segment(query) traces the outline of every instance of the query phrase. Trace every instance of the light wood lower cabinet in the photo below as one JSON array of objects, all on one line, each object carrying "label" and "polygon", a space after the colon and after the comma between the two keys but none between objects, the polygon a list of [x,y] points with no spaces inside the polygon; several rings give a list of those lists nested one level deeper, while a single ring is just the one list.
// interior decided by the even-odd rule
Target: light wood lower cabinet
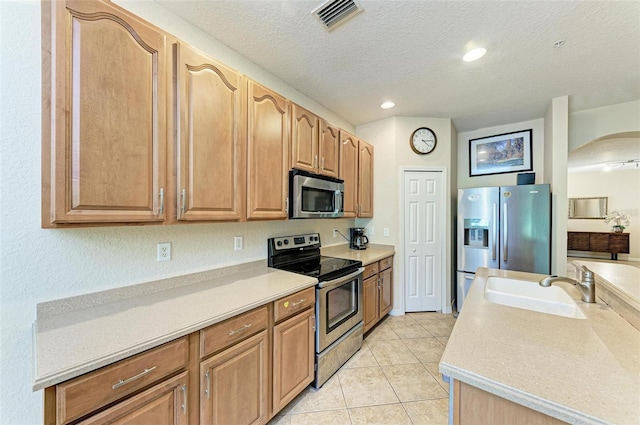
[{"label": "light wood lower cabinet", "polygon": [[201,393],[200,398],[201,424],[217,424],[221,425],[234,424],[261,424],[267,421],[267,406],[269,390],[268,368],[268,332],[265,330],[254,336],[229,348],[222,352],[202,362],[200,368]]},{"label": "light wood lower cabinet", "polygon": [[273,343],[274,356],[273,361],[273,408],[274,414],[282,409],[314,380],[314,353],[315,319],[313,307],[303,312],[274,326]]},{"label": "light wood lower cabinet", "polygon": [[219,424],[248,425],[264,424],[306,388],[314,379],[315,327],[315,287],[310,287],[139,354],[50,387],[44,389],[44,425],[99,424],[107,423],[153,425]]},{"label": "light wood lower cabinet", "polygon": [[453,424],[458,425],[470,424],[475,425],[514,424],[543,425],[554,425],[565,424],[565,422],[500,397],[454,379],[453,410]]},{"label": "light wood lower cabinet", "polygon": [[79,425],[98,425],[107,424],[132,425],[136,424],[173,425],[188,425],[188,372],[184,372],[179,375],[115,405],[105,411],[80,422]]},{"label": "light wood lower cabinet", "polygon": [[393,255],[366,266],[363,277],[364,319],[364,332],[366,332],[381,320],[392,308],[392,295]]}]

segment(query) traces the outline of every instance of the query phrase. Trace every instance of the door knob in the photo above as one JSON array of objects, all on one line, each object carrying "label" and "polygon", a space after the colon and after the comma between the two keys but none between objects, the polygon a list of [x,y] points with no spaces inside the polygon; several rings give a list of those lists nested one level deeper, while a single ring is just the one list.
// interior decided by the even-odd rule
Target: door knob
[{"label": "door knob", "polygon": [[416,249],[414,248],[413,247],[412,252],[416,252]]}]

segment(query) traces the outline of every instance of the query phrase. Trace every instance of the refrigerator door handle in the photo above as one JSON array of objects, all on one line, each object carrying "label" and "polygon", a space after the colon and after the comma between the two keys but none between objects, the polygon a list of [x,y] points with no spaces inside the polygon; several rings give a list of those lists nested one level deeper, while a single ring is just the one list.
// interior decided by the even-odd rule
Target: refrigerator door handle
[{"label": "refrigerator door handle", "polygon": [[504,214],[503,221],[503,260],[504,262],[508,261],[508,242],[507,244],[508,238],[508,204],[505,202],[503,205],[503,216]]},{"label": "refrigerator door handle", "polygon": [[492,205],[492,211],[493,215],[492,220],[492,260],[494,261],[496,260],[497,250],[496,251],[497,239],[498,222],[497,215],[497,204],[494,202]]}]

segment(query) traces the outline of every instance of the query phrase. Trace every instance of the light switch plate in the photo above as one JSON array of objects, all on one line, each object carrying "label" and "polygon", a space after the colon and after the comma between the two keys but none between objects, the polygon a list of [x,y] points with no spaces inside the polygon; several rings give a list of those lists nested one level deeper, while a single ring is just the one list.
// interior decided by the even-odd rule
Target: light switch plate
[{"label": "light switch plate", "polygon": [[243,248],[243,237],[241,236],[235,236],[234,239],[234,250],[242,250]]},{"label": "light switch plate", "polygon": [[387,228],[385,227],[383,231],[383,235],[386,237],[388,237],[390,234],[389,228]]}]

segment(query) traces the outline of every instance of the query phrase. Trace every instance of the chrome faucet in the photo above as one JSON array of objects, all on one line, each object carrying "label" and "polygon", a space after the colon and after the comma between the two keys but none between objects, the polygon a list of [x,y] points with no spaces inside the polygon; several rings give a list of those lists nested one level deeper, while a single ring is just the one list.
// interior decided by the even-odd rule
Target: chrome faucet
[{"label": "chrome faucet", "polygon": [[580,291],[582,301],[590,303],[596,303],[595,288],[595,282],[594,273],[586,267],[575,263],[572,263],[579,275],[579,280],[572,279],[567,277],[559,276],[548,276],[539,281],[539,284],[544,287],[548,287],[552,285],[553,282],[562,281],[576,285]]}]

